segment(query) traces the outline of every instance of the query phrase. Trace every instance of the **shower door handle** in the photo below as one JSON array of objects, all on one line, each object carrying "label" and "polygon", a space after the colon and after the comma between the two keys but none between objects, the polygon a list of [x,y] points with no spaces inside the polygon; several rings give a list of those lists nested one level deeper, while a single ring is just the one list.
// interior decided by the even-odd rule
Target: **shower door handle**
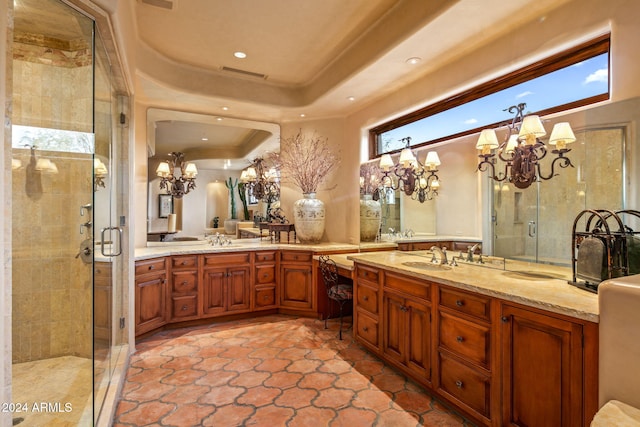
[{"label": "shower door handle", "polygon": [[529,237],[535,237],[536,235],[537,230],[536,229],[536,222],[534,221],[529,221],[528,226],[528,233]]},{"label": "shower door handle", "polygon": [[[122,243],[123,229],[120,227],[107,227],[101,229],[101,252],[103,256],[111,257],[112,256],[118,256],[122,254]],[[105,251],[105,232],[108,231],[113,231],[113,230],[117,231],[117,251],[112,250],[116,247],[116,242],[112,240],[112,248],[111,252],[107,253]]]}]

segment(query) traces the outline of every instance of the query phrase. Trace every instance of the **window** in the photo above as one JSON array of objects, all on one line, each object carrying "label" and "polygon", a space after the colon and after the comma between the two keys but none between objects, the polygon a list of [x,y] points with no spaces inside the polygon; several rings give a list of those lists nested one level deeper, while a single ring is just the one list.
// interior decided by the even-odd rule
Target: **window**
[{"label": "window", "polygon": [[27,126],[12,125],[12,148],[27,148],[34,147],[39,150],[83,153],[92,154],[94,150],[95,143],[93,134],[89,133],[47,128],[43,128]]},{"label": "window", "polygon": [[527,104],[527,113],[548,114],[609,99],[609,56],[610,34],[571,49],[442,101],[379,126],[370,131],[370,157],[374,158],[386,153],[396,152],[405,147],[400,139],[411,136],[411,147],[418,147],[477,132],[484,128],[495,126],[510,121],[512,115],[505,110],[509,107],[523,102]]}]

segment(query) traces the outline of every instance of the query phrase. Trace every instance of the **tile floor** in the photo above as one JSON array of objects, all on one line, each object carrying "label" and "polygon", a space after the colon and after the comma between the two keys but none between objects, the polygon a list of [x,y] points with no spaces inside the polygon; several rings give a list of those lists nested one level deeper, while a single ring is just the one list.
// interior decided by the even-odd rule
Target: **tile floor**
[{"label": "tile floor", "polygon": [[271,427],[324,426],[469,426],[473,425],[424,392],[422,388],[383,363],[354,342],[350,330],[345,333],[343,342],[337,339],[337,321],[329,321],[330,329],[325,330],[323,321],[282,316],[268,316],[249,320],[161,332],[137,344],[137,351],[132,358],[113,427],[136,426],[259,426]]}]

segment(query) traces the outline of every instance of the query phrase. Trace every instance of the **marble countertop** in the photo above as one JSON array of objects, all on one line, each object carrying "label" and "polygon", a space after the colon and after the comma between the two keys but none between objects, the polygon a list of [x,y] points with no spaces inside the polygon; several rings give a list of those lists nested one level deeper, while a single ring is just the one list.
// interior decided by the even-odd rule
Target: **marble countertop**
[{"label": "marble countertop", "polygon": [[142,248],[135,248],[135,261],[165,256],[188,254],[196,254],[234,252],[239,251],[256,251],[273,249],[290,250],[297,250],[319,252],[328,251],[359,252],[359,245],[340,243],[321,243],[317,244],[285,243],[270,243],[268,239],[256,239],[242,239],[232,240],[232,245],[218,246],[212,246],[205,241],[161,242],[153,242],[153,245]]},{"label": "marble countertop", "polygon": [[430,263],[431,254],[426,251],[407,252],[391,251],[348,254],[347,258],[356,262],[401,273],[418,278],[430,280],[446,285],[498,298],[597,323],[599,318],[598,295],[578,288],[567,283],[573,276],[570,268],[536,264],[507,260],[507,265],[492,265],[492,259],[487,257],[487,264],[483,265],[471,264],[464,262],[445,270],[426,269],[419,266]]}]

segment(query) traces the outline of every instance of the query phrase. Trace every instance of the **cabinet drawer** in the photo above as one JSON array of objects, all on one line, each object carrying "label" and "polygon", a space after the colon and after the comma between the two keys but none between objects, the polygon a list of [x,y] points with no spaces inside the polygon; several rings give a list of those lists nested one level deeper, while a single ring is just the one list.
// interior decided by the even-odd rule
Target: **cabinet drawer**
[{"label": "cabinet drawer", "polygon": [[177,271],[172,273],[172,292],[180,293],[193,292],[197,291],[197,278],[198,276],[197,271]]},{"label": "cabinet drawer", "polygon": [[276,260],[276,252],[274,251],[267,251],[263,252],[257,252],[256,255],[255,261],[256,263],[267,262],[272,262]]},{"label": "cabinet drawer", "polygon": [[262,288],[255,288],[255,305],[256,309],[266,307],[274,306],[276,301],[275,287],[266,287]]},{"label": "cabinet drawer", "polygon": [[421,298],[425,300],[431,300],[430,292],[431,288],[429,281],[420,281],[406,277],[387,272],[385,275],[384,287],[388,288],[403,292],[403,293]]},{"label": "cabinet drawer", "polygon": [[446,289],[440,286],[440,305],[464,313],[490,321],[490,313],[491,301],[489,297],[485,297],[469,294],[461,291]]},{"label": "cabinet drawer", "polygon": [[172,269],[192,268],[197,267],[198,262],[196,254],[192,256],[172,256]]},{"label": "cabinet drawer", "polygon": [[147,260],[135,262],[135,275],[145,274],[151,272],[159,271],[163,271],[166,269],[165,264],[165,258],[158,258],[154,259]]},{"label": "cabinet drawer", "polygon": [[364,267],[358,264],[357,269],[357,279],[363,279],[372,282],[376,284],[378,283],[379,274],[379,270],[372,268]]},{"label": "cabinet drawer", "polygon": [[378,290],[361,284],[357,284],[357,306],[362,309],[367,311],[375,315],[379,314],[378,313]]},{"label": "cabinet drawer", "polygon": [[220,254],[209,256],[205,256],[205,265],[212,266],[212,265],[217,266],[226,267],[230,264],[248,264],[250,261],[250,253],[229,253],[227,254]]},{"label": "cabinet drawer", "polygon": [[312,259],[312,252],[301,252],[285,251],[287,250],[281,252],[281,262],[310,262]]},{"label": "cabinet drawer", "polygon": [[267,265],[265,266],[255,266],[255,273],[256,275],[255,279],[256,283],[260,284],[275,283],[275,265]]},{"label": "cabinet drawer", "polygon": [[490,378],[486,375],[440,353],[440,389],[447,394],[452,396],[485,417],[489,417],[490,411]]},{"label": "cabinet drawer", "polygon": [[490,331],[489,327],[473,323],[441,312],[440,317],[439,342],[440,346],[449,350],[452,352],[484,367],[489,368],[490,350]]},{"label": "cabinet drawer", "polygon": [[357,318],[356,331],[357,335],[362,339],[371,345],[377,348],[379,346],[378,337],[378,325],[377,321],[372,318],[361,312],[358,312]]},{"label": "cabinet drawer", "polygon": [[187,296],[179,296],[171,298],[172,302],[172,319],[180,318],[189,317],[197,315],[197,295],[189,295]]}]

